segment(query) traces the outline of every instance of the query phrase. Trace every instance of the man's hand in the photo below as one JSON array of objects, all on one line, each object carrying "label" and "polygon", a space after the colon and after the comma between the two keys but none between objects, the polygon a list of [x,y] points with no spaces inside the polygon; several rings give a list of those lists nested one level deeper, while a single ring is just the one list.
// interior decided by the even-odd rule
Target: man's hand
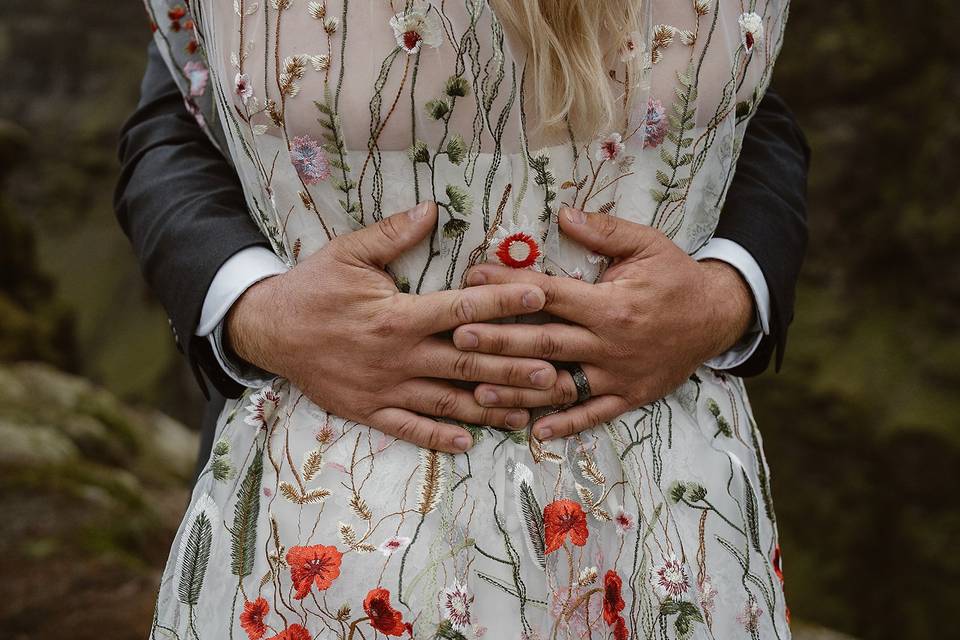
[{"label": "man's hand", "polygon": [[[453,342],[463,351],[580,363],[590,383],[592,399],[536,421],[533,434],[542,439],[566,436],[614,418],[622,413],[657,400],[677,388],[699,365],[731,348],[749,328],[753,315],[752,295],[737,271],[720,261],[696,262],[657,230],[614,217],[566,209],[560,212],[561,229],[572,239],[598,253],[615,259],[597,284],[492,265],[474,266],[466,282],[471,285],[522,283],[538,286],[547,295],[544,310],[573,324],[553,323],[538,325],[468,324],[456,329]],[[577,392],[570,374],[562,371],[553,389],[537,390],[494,384],[480,384],[475,390],[476,399],[486,407],[535,407],[567,404],[576,400]]]},{"label": "man's hand", "polygon": [[450,384],[449,380],[484,382],[516,388],[549,389],[555,386],[558,374],[550,363],[534,358],[462,352],[436,334],[462,325],[535,312],[542,308],[546,297],[536,285],[517,282],[417,295],[401,294],[384,266],[431,233],[438,217],[435,204],[422,204],[408,212],[395,215],[362,230],[337,238],[287,273],[266,280],[250,288],[234,306],[227,319],[228,340],[238,356],[266,370],[288,378],[319,406],[337,415],[366,424],[417,445],[452,452],[465,452],[473,443],[467,430],[423,416],[445,417],[464,422],[517,429],[527,426],[530,413],[520,408],[481,406],[469,391]]}]

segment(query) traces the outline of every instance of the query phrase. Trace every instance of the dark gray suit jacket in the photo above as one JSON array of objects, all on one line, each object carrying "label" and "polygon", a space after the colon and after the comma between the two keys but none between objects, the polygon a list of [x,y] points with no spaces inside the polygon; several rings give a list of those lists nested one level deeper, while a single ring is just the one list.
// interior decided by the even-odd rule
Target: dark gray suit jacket
[{"label": "dark gray suit jacket", "polygon": [[[237,251],[253,245],[269,246],[248,215],[238,176],[187,112],[180,93],[154,44],[150,44],[139,106],[122,128],[119,149],[122,171],[115,196],[115,210],[121,226],[130,239],[146,279],[166,309],[178,348],[185,354],[210,403],[207,414],[201,460],[205,459],[212,437],[211,425],[225,397],[237,397],[242,389],[221,370],[206,340],[194,336],[208,286],[223,263]],[[740,157],[715,236],[737,241],[755,258],[765,276],[771,296],[772,317],[771,331],[752,358],[731,373],[748,377],[765,371],[775,351],[778,370],[782,361],[788,328],[793,316],[794,292],[807,242],[806,189],[810,150],[794,117],[777,94],[768,91],[747,129]]]}]

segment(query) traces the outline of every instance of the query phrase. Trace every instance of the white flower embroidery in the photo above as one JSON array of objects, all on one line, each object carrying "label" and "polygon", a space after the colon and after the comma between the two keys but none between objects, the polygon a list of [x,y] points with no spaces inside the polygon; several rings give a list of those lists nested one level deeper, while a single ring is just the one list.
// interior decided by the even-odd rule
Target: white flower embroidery
[{"label": "white flower embroidery", "polygon": [[246,408],[248,414],[243,421],[247,424],[256,427],[268,427],[275,414],[280,403],[280,395],[270,387],[264,387],[250,397],[250,403]]},{"label": "white flower embroidery", "polygon": [[442,598],[443,615],[451,624],[455,630],[462,631],[468,628],[471,622],[471,616],[470,607],[475,597],[469,593],[464,585],[457,581],[452,586],[445,589]]},{"label": "white flower embroidery", "polygon": [[610,160],[615,161],[622,155],[625,148],[623,143],[621,134],[617,133],[612,133],[607,137],[600,141],[596,154],[596,160],[601,161]]},{"label": "white flower embroidery", "polygon": [[429,12],[429,8],[416,7],[406,12],[397,14],[389,20],[397,43],[407,54],[417,54],[424,45],[437,49],[442,43],[442,31],[437,17]]},{"label": "white flower embroidery", "polygon": [[747,53],[750,53],[756,44],[762,40],[764,33],[764,29],[762,19],[759,15],[753,12],[748,12],[740,15],[738,20],[740,28],[742,41]]},{"label": "white flower embroidery", "polygon": [[378,547],[378,551],[385,556],[388,557],[396,552],[405,549],[410,543],[412,538],[401,536],[393,536],[383,541]]},{"label": "white flower embroidery", "polygon": [[239,73],[235,77],[235,92],[242,100],[245,105],[254,94],[254,91],[248,75]]},{"label": "white flower embroidery", "polygon": [[678,598],[687,592],[689,588],[689,581],[685,567],[680,562],[674,554],[670,554],[672,555],[660,566],[652,570],[651,581],[653,585],[659,590],[662,596]]}]

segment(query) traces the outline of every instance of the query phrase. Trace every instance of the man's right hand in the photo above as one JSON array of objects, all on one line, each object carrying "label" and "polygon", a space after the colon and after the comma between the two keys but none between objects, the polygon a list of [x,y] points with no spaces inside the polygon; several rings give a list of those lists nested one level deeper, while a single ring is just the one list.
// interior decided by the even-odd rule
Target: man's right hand
[{"label": "man's right hand", "polygon": [[333,414],[365,424],[420,446],[456,453],[469,449],[473,439],[465,429],[424,416],[443,417],[469,423],[517,429],[526,427],[530,414],[524,409],[481,407],[470,392],[449,382],[455,380],[540,389],[552,389],[558,377],[555,368],[547,361],[459,351],[450,340],[434,335],[463,325],[537,312],[545,305],[543,290],[528,284],[499,284],[417,295],[400,293],[384,266],[433,232],[438,217],[435,203],[422,203],[413,209],[333,240],[287,273],[256,283],[234,304],[227,318],[227,335],[232,349],[244,360],[290,380],[318,405]]}]

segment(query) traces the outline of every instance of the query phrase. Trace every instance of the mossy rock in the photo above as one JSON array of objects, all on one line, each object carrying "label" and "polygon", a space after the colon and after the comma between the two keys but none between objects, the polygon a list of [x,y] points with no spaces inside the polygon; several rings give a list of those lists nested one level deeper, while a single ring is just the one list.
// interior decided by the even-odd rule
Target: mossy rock
[{"label": "mossy rock", "polygon": [[[102,575],[112,576],[104,588],[116,590],[120,584],[137,585],[129,595],[134,610],[148,613],[134,622],[145,631],[157,579],[156,568],[162,565],[188,499],[188,488],[197,450],[197,436],[178,423],[155,411],[143,411],[123,404],[106,391],[84,379],[57,371],[46,364],[26,363],[0,367],[0,471],[0,552],[6,572],[24,579],[0,581],[0,629],[32,629],[37,620],[90,615],[79,608],[88,607],[69,595],[89,590],[90,585],[103,583]],[[28,576],[47,574],[55,567],[57,588],[37,589]]]}]

